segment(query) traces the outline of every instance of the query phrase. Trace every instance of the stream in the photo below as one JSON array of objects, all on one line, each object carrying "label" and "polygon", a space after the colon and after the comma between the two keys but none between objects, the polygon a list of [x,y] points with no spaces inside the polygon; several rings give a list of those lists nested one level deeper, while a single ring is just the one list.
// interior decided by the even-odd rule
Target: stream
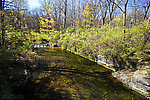
[{"label": "stream", "polygon": [[37,50],[40,61],[36,63],[38,63],[38,67],[32,70],[32,74],[33,76],[30,80],[25,86],[23,92],[25,100],[146,100],[146,98],[140,94],[129,88],[123,84],[111,75],[111,70],[107,69],[100,65],[96,64],[96,63],[82,57],[74,54],[68,51],[66,51],[60,48],[56,48],[48,47],[46,48],[40,48]]}]

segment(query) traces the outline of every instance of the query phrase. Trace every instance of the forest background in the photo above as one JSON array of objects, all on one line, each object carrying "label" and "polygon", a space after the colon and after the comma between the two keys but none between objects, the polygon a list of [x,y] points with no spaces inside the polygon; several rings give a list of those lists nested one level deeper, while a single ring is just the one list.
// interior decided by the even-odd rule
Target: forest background
[{"label": "forest background", "polygon": [[[31,4],[26,0],[0,0],[0,64],[0,79],[5,80],[5,83],[9,84],[7,74],[9,69],[11,69],[16,63],[21,62],[21,63],[27,61],[34,62],[36,57],[36,52],[33,51],[33,43],[40,44],[42,40],[46,40],[52,45],[57,45],[65,49],[67,49],[77,54],[97,62],[99,60],[98,56],[100,55],[104,57],[107,63],[113,63],[113,68],[117,71],[123,69],[134,71],[140,68],[145,68],[145,66],[149,65],[150,51],[150,11],[149,13],[150,1],[148,0],[39,0],[40,4],[37,8],[32,8]],[[0,85],[1,90],[5,86]],[[10,90],[7,91],[10,92]]]},{"label": "forest background", "polygon": [[35,40],[38,44],[44,38],[52,44],[56,44],[64,48],[64,49],[68,49],[78,54],[97,61],[100,54],[106,57],[108,62],[113,61],[115,70],[124,69],[130,69],[135,70],[138,66],[142,64],[149,59],[149,29],[150,31],[149,22],[149,14],[150,0],[81,0],[40,0],[41,6],[35,9],[29,10],[29,3],[25,0],[8,0],[10,1],[1,0],[0,4],[1,14],[1,32],[0,37],[1,53],[1,63],[4,63],[3,66],[8,66],[8,61],[14,61],[25,58],[35,52],[31,52],[33,48],[32,44]]}]

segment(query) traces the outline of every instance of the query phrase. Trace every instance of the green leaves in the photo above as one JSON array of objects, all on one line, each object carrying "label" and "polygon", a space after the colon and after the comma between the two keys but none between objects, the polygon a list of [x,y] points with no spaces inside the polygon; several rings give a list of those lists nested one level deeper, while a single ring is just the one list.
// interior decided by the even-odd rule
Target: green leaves
[{"label": "green leaves", "polygon": [[[126,33],[124,34],[122,31],[123,27],[117,26],[109,30],[109,26],[107,25],[100,27],[97,34],[97,28],[88,28],[90,29],[79,28],[78,30],[74,30],[74,28],[67,28],[65,33],[60,35],[60,41],[57,42],[63,46],[63,47],[67,47],[68,50],[74,51],[81,55],[95,59],[100,52],[103,55],[108,57],[108,59],[113,59],[111,58],[117,57],[114,59],[118,59],[118,62],[127,64],[127,66],[134,66],[133,68],[137,68],[132,64],[135,64],[135,62],[138,62],[148,58],[144,52],[149,49],[150,49],[150,43],[148,42],[144,43],[145,41],[145,36],[147,32],[149,32],[148,28],[147,28],[144,26],[142,26],[146,23],[142,23],[141,25],[135,26],[130,29],[126,29]],[[117,21],[122,18],[118,18]]]}]

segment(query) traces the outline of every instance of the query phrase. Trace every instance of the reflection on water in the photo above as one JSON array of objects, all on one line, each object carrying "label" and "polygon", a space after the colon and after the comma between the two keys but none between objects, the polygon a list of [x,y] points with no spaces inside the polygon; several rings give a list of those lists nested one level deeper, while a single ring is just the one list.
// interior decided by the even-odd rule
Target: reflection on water
[{"label": "reflection on water", "polygon": [[66,51],[59,48],[48,48],[42,49],[42,48],[37,51],[41,57],[41,61],[37,62],[40,64],[39,68],[34,71],[33,72],[34,76],[30,83],[29,82],[26,86],[26,90],[24,91],[26,95],[26,99],[30,99],[37,100],[41,99],[46,100],[98,100],[145,100],[145,98],[139,94],[132,90],[126,87],[117,80],[111,76],[111,71],[99,65],[84,58]]}]

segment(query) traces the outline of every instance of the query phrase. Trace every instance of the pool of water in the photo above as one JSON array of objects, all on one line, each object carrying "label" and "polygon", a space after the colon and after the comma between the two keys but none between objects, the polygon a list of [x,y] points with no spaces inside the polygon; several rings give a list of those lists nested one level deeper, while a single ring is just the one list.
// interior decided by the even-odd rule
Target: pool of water
[{"label": "pool of water", "polygon": [[26,86],[24,91],[25,97],[25,99],[31,100],[145,100],[147,99],[143,96],[124,85],[116,79],[111,75],[111,70],[107,69],[100,65],[96,64],[96,63],[82,57],[74,54],[68,51],[63,50],[60,48],[39,48],[38,50],[38,54],[40,59],[38,63],[39,66],[40,67],[32,71],[33,77],[30,81]]}]

